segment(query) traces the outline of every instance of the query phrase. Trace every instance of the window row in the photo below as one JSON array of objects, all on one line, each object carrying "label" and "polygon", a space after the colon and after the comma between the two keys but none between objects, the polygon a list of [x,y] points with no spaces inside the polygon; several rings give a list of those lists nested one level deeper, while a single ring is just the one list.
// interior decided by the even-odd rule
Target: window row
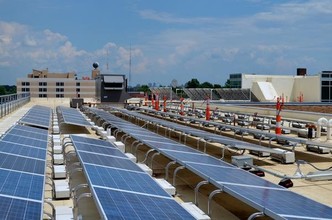
[{"label": "window row", "polygon": [[[21,85],[24,86],[30,86],[30,82],[21,82]],[[39,82],[39,86],[47,86],[47,82]],[[64,86],[64,82],[56,82],[56,86]],[[76,82],[76,86],[79,87],[80,87],[80,82]]]}]

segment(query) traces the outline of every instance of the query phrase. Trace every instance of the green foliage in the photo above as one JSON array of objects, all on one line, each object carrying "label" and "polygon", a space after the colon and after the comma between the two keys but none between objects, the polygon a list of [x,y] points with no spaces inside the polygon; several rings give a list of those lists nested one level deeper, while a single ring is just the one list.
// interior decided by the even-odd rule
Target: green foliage
[{"label": "green foliage", "polygon": [[150,91],[148,86],[146,85],[141,85],[138,89],[138,91],[145,92],[149,92]]},{"label": "green foliage", "polygon": [[199,88],[200,86],[200,82],[195,78],[192,79],[185,84],[185,88]]},{"label": "green foliage", "polygon": [[199,85],[201,86],[198,87],[203,88],[213,88],[213,85],[209,82],[205,82]]},{"label": "green foliage", "polygon": [[0,95],[2,95],[15,94],[16,92],[16,86],[2,85],[0,85]]}]

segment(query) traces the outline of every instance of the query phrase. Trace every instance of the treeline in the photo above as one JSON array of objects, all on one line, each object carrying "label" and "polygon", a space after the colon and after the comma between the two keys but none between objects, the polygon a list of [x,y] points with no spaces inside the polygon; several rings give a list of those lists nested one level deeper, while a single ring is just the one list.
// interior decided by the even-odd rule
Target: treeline
[{"label": "treeline", "polygon": [[4,95],[15,94],[17,90],[16,91],[16,86],[14,85],[11,86],[7,85],[0,85],[0,95]]},{"label": "treeline", "polygon": [[[187,88],[209,88],[213,89],[220,88],[230,88],[230,82],[228,79],[223,87],[219,84],[213,84],[209,82],[206,82],[200,83],[198,79],[194,78],[187,82],[183,85],[175,87],[173,87],[173,90],[176,91],[176,89]],[[134,91],[138,91],[147,92],[149,91],[149,86],[147,85],[137,85],[136,87],[130,88]],[[159,86],[162,87],[164,86]],[[172,87],[171,85],[170,87]]]}]

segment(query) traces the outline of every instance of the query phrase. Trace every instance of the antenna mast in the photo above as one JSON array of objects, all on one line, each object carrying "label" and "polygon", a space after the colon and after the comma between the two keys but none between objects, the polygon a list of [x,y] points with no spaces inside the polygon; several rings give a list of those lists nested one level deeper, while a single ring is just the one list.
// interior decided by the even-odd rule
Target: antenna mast
[{"label": "antenna mast", "polygon": [[107,48],[107,62],[106,67],[108,73],[109,67],[109,48]]},{"label": "antenna mast", "polygon": [[130,88],[131,85],[131,45],[130,43],[130,47],[129,62],[129,77],[128,82]]}]

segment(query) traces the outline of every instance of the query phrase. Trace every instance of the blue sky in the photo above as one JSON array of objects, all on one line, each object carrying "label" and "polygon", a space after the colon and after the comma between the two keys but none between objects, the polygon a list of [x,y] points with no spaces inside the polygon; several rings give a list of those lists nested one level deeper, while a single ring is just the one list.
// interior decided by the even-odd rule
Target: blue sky
[{"label": "blue sky", "polygon": [[129,73],[129,57],[131,47],[131,85],[153,82],[168,86],[174,78],[181,84],[195,77],[201,82],[207,81],[223,85],[231,73],[283,74],[295,76],[297,67],[306,67],[309,74],[315,74],[323,70],[332,70],[332,2],[328,0],[296,0],[292,1],[274,0],[105,0],[94,1],[60,0],[55,1],[45,0],[0,0],[0,84],[15,84],[17,77],[24,77],[34,69],[43,69],[48,68],[50,72],[76,72],[79,77],[90,76],[93,62],[99,62],[102,73]]}]

